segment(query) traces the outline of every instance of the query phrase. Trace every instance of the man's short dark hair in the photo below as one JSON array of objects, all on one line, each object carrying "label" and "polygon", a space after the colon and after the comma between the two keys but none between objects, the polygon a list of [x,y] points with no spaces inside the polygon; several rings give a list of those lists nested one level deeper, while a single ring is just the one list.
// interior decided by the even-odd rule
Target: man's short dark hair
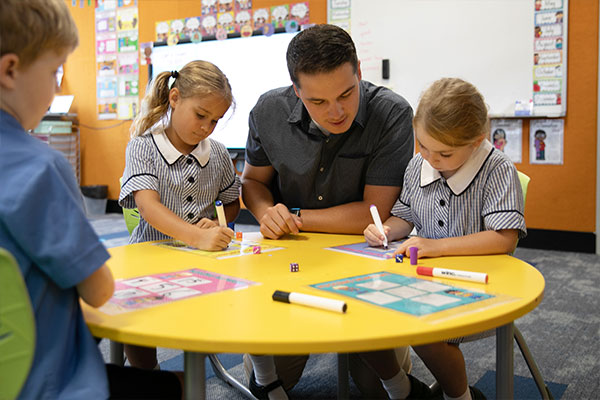
[{"label": "man's short dark hair", "polygon": [[348,62],[352,65],[355,73],[358,71],[358,60],[355,46],[349,34],[343,29],[337,26],[328,24],[323,24],[314,26],[302,31],[295,36],[290,43],[287,50],[287,61],[288,69],[292,82],[299,87],[298,76],[299,73],[313,74],[317,73],[330,72]]}]

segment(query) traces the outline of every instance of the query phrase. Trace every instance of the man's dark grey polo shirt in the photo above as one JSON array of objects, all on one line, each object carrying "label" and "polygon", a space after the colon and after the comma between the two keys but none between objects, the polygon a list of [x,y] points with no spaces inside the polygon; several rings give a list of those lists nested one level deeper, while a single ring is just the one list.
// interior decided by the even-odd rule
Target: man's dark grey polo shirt
[{"label": "man's dark grey polo shirt", "polygon": [[276,203],[280,202],[289,207],[298,207],[306,209],[320,209],[362,200],[365,185],[402,186],[405,167],[413,156],[414,144],[412,124],[412,109],[406,100],[391,90],[361,80],[360,87],[360,102],[358,112],[350,129],[346,133],[325,135],[315,125],[302,102],[295,94],[291,86],[272,90],[261,96],[249,116],[249,134],[246,147],[246,161],[252,166],[272,166],[276,172],[271,189]]}]

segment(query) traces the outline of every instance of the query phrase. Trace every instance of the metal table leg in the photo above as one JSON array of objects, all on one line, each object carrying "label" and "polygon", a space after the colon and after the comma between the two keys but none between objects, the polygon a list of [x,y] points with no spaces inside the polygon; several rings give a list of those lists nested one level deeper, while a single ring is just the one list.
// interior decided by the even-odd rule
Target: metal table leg
[{"label": "metal table leg", "polygon": [[202,353],[190,352],[184,351],[184,390],[186,399],[202,400],[206,400],[206,381],[205,364],[206,354]]},{"label": "metal table leg", "polygon": [[512,322],[496,329],[496,399],[514,399],[514,347],[513,343],[514,333],[514,325]]},{"label": "metal table leg", "polygon": [[110,340],[109,342],[110,354],[110,359],[111,363],[121,366],[125,365],[124,364],[124,345],[121,343]]},{"label": "metal table leg", "polygon": [[337,398],[341,400],[342,399],[349,399],[349,357],[347,353],[337,353],[338,365],[338,389]]},{"label": "metal table leg", "polygon": [[218,358],[216,354],[210,354],[208,357],[216,376],[231,386],[235,388],[239,391],[246,397],[253,400],[257,400],[255,398],[247,387],[237,380],[227,371]]}]

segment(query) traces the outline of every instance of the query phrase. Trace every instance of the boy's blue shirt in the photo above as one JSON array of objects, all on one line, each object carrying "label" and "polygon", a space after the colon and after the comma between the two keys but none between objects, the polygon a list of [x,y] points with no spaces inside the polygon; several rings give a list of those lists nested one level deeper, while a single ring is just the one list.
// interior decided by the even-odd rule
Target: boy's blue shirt
[{"label": "boy's blue shirt", "polygon": [[108,387],[104,362],[83,318],[76,286],[104,264],[109,255],[90,225],[83,211],[81,195],[71,166],[61,154],[25,132],[17,120],[5,111],[0,110],[0,246],[14,255],[27,285],[35,315],[36,327],[36,349],[31,371],[19,398],[54,399],[102,399],[108,397]]}]

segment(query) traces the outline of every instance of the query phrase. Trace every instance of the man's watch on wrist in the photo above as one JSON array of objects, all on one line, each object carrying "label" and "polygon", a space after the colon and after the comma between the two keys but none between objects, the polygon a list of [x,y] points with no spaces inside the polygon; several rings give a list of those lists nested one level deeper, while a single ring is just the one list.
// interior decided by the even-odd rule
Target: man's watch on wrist
[{"label": "man's watch on wrist", "polygon": [[290,208],[289,211],[290,213],[295,215],[299,217],[301,216],[301,209],[299,208]]}]

